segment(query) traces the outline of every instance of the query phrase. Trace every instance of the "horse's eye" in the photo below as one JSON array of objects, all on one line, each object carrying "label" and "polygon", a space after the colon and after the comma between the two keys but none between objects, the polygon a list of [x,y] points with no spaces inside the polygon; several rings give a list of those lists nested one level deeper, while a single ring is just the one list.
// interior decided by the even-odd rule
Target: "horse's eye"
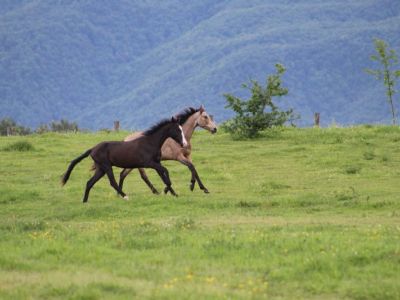
[{"label": "horse's eye", "polygon": [[206,119],[208,119],[208,116],[206,115],[203,117]]}]

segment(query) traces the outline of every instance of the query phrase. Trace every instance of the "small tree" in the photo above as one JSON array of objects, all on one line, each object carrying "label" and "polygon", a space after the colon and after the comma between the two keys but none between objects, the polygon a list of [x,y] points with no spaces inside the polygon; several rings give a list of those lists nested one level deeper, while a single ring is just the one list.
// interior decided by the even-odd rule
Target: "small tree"
[{"label": "small tree", "polygon": [[272,97],[279,96],[283,96],[288,93],[288,89],[281,86],[281,77],[285,71],[284,65],[276,64],[276,74],[270,75],[267,79],[267,84],[265,88],[260,85],[257,81],[253,80],[250,81],[251,85],[245,84],[241,85],[251,91],[251,98],[246,101],[229,94],[223,94],[228,103],[225,108],[230,108],[236,113],[236,117],[228,121],[224,125],[225,129],[234,136],[241,138],[253,138],[259,135],[259,132],[264,129],[282,125],[293,118],[293,110],[281,111],[279,109],[272,101]]},{"label": "small tree", "polygon": [[395,81],[400,75],[400,70],[393,70],[393,67],[398,61],[395,51],[392,49],[388,49],[388,46],[385,41],[378,39],[374,39],[375,49],[377,54],[370,56],[371,60],[376,61],[380,63],[382,68],[380,69],[366,69],[367,73],[375,76],[379,80],[383,80],[386,90],[387,99],[389,103],[392,115],[392,122],[394,126],[397,122],[396,111],[394,102],[393,97],[396,91],[395,88]]}]

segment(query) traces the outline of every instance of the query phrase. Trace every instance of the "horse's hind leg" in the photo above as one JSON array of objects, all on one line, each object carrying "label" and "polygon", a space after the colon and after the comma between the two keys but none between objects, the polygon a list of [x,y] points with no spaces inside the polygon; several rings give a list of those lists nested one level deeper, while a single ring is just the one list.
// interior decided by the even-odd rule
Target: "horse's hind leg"
[{"label": "horse's hind leg", "polygon": [[124,181],[125,179],[128,175],[133,169],[128,169],[127,168],[123,169],[120,173],[119,185],[119,189],[122,190]]},{"label": "horse's hind leg", "polygon": [[152,184],[148,178],[146,172],[143,170],[145,169],[139,168],[139,170],[141,177],[145,182],[151,190],[153,193],[154,194],[159,194],[159,192],[157,190]]},{"label": "horse's hind leg", "polygon": [[120,195],[125,199],[127,200],[128,198],[125,193],[121,190],[116,181],[113,173],[112,168],[111,166],[104,166],[105,171],[109,179],[111,185],[117,192]]},{"label": "horse's hind leg", "polygon": [[83,201],[85,204],[88,200],[88,198],[90,190],[93,186],[100,178],[104,176],[105,172],[101,169],[99,165],[95,164],[95,173],[93,177],[87,182],[84,196]]}]

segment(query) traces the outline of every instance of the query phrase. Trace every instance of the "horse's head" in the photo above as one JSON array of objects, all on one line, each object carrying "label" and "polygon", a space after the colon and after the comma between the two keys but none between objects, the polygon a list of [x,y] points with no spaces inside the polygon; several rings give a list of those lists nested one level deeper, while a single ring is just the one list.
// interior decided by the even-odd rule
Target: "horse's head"
[{"label": "horse's head", "polygon": [[171,125],[169,131],[169,136],[173,139],[179,144],[183,147],[186,147],[188,144],[186,139],[184,135],[182,127],[179,122],[179,119],[172,117],[171,121]]},{"label": "horse's head", "polygon": [[203,106],[202,105],[199,109],[199,116],[197,120],[197,125],[200,127],[209,131],[213,134],[217,132],[217,127],[213,119],[213,116],[208,114],[205,110]]}]

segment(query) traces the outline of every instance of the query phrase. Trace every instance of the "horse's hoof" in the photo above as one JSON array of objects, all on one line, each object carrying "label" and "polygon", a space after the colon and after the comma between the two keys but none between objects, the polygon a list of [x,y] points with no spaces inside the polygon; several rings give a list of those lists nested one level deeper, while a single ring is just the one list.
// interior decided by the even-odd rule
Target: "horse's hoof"
[{"label": "horse's hoof", "polygon": [[164,194],[167,194],[169,190],[169,188],[167,186],[164,190]]},{"label": "horse's hoof", "polygon": [[194,189],[195,184],[194,183],[190,185],[190,190],[193,191]]},{"label": "horse's hoof", "polygon": [[129,200],[129,197],[126,195],[122,198],[127,201]]},{"label": "horse's hoof", "polygon": [[152,191],[153,194],[158,195],[160,194],[158,190],[154,189]]},{"label": "horse's hoof", "polygon": [[207,194],[210,193],[206,187],[205,189],[204,187],[203,192]]}]

